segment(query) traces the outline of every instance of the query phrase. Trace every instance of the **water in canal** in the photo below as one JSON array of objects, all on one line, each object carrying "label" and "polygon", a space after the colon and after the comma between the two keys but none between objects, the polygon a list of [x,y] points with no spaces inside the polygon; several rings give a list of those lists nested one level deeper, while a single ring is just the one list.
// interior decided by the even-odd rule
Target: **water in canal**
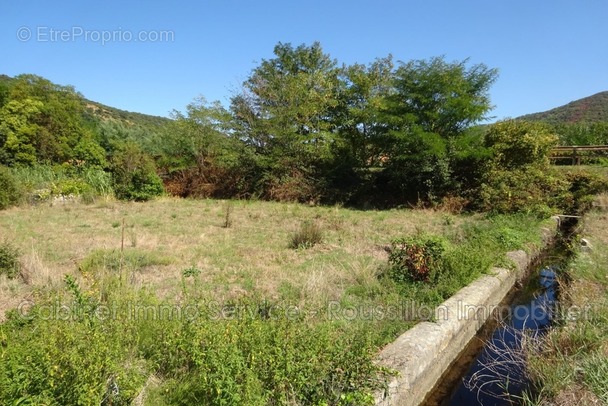
[{"label": "water in canal", "polygon": [[526,292],[514,303],[501,309],[499,325],[494,331],[449,400],[442,403],[453,406],[460,405],[472,406],[476,405],[497,406],[517,404],[528,384],[525,369],[525,341],[532,343],[537,342],[550,326],[556,309],[558,289],[556,266],[548,266],[540,270],[530,285],[531,289]]}]

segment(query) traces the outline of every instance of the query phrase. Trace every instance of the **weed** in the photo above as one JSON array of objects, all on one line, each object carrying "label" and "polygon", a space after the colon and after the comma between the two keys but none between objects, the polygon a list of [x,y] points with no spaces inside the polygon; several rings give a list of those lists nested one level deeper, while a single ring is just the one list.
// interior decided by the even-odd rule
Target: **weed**
[{"label": "weed", "polygon": [[233,207],[232,203],[228,201],[224,206],[224,217],[223,228],[229,228],[232,226],[233,222],[232,215]]},{"label": "weed", "polygon": [[306,221],[301,224],[300,228],[296,232],[292,234],[290,238],[289,247],[293,249],[305,249],[310,248],[319,243],[322,242],[323,236],[322,230],[315,222]]},{"label": "weed", "polygon": [[117,249],[104,250],[104,249],[93,250],[80,264],[79,268],[81,272],[94,274],[104,270],[118,272],[123,265],[126,269],[137,270],[154,265],[167,265],[171,263],[172,259],[154,252],[139,250],[125,250],[122,252]]},{"label": "weed", "polygon": [[20,255],[20,251],[7,241],[3,241],[5,242],[0,243],[0,275],[6,275],[10,279],[15,278],[20,272],[21,267],[19,259]]},{"label": "weed", "polygon": [[389,269],[388,274],[390,278],[399,283],[410,281],[422,281],[427,282],[434,281],[438,275],[442,270],[442,262],[447,243],[445,239],[435,236],[426,236],[422,235],[420,236],[397,239],[393,241],[389,257]]},{"label": "weed", "polygon": [[196,277],[200,275],[202,271],[200,269],[193,266],[192,267],[182,270],[182,275],[185,277]]}]

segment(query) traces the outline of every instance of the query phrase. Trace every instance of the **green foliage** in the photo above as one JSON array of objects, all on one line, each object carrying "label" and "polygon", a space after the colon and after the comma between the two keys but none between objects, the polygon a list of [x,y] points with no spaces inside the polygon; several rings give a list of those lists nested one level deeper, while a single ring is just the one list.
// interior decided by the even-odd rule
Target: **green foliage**
[{"label": "green foliage", "polygon": [[[169,404],[186,405],[196,403],[215,405],[241,404],[256,405],[296,403],[301,404],[347,404],[346,399],[369,399],[370,392],[378,385],[380,371],[372,362],[374,352],[369,333],[354,326],[344,326],[331,322],[322,322],[310,325],[298,317],[288,318],[282,313],[265,313],[269,308],[264,303],[247,302],[234,304],[235,317],[231,320],[184,324],[167,334],[166,344],[150,347],[152,359],[158,359],[160,368],[172,378],[159,389]],[[181,371],[178,367],[185,364],[190,367]],[[251,312],[243,315],[243,310]]]},{"label": "green foliage", "polygon": [[186,113],[174,112],[173,121],[121,111],[86,100],[71,87],[58,85],[38,76],[24,75],[3,82],[2,105],[0,109],[0,162],[10,166],[32,166],[38,164],[57,164],[111,170],[113,177],[113,189],[119,199],[146,200],[163,192],[160,174],[169,193],[181,196],[228,198],[258,197],[282,201],[351,203],[400,204],[421,199],[439,201],[441,197],[458,192],[471,179],[461,175],[458,140],[470,126],[482,119],[490,108],[487,92],[496,77],[496,71],[481,65],[468,66],[468,61],[448,63],[442,58],[403,63],[395,69],[391,56],[379,59],[369,65],[341,66],[324,51],[319,43],[295,46],[278,42],[274,49],[274,57],[262,60],[245,81],[242,90],[232,98],[229,112],[219,104],[197,100],[188,106]]},{"label": "green foliage", "polygon": [[289,247],[293,249],[305,249],[310,248],[317,244],[322,242],[323,237],[323,233],[319,225],[314,222],[307,221],[302,223],[299,229],[290,236]]},{"label": "green foliage", "polygon": [[446,224],[446,231],[444,236],[421,234],[401,238],[394,241],[389,256],[388,266],[379,274],[381,281],[393,281],[398,287],[400,295],[408,300],[428,306],[436,306],[494,266],[509,266],[505,256],[506,252],[521,249],[529,249],[534,245],[538,247],[541,243],[538,231],[541,221],[534,216],[523,214],[516,215],[494,215],[472,221],[467,221],[458,226]]},{"label": "green foliage", "polygon": [[490,125],[485,135],[485,146],[492,153],[484,167],[484,171],[481,175],[481,183],[477,192],[478,207],[485,211],[500,213],[525,212],[535,213],[541,217],[551,215],[554,211],[572,204],[572,200],[568,193],[569,183],[556,171],[549,166],[548,156],[551,148],[556,144],[557,138],[546,124],[508,120]]},{"label": "green foliage", "polygon": [[166,180],[168,192],[182,196],[228,198],[247,196],[252,192],[255,175],[256,165],[251,158],[253,152],[240,140],[230,135],[231,116],[218,102],[209,104],[202,98],[187,106],[187,115],[177,112],[173,114],[174,120],[153,138],[149,150],[159,157],[157,163]]},{"label": "green foliage", "polygon": [[60,195],[67,196],[73,195],[74,196],[78,196],[90,194],[92,192],[92,188],[89,184],[84,181],[80,179],[72,179],[68,178],[61,181],[56,184],[53,184],[51,191],[53,195],[60,196]]},{"label": "green foliage", "polygon": [[460,134],[470,126],[485,118],[491,107],[488,90],[497,77],[497,70],[489,68],[482,64],[478,64],[471,67],[467,66],[468,60],[449,63],[442,56],[427,60],[418,60],[401,64],[395,73],[395,93],[390,96],[390,108],[393,115],[419,126],[424,132],[437,134],[444,138],[451,138]]},{"label": "green foliage", "polygon": [[57,85],[43,78],[33,75],[19,75],[10,82],[8,100],[0,111],[0,160],[11,166],[19,164],[28,165],[45,162],[62,163],[74,159],[85,160],[87,165],[104,165],[105,155],[93,140],[93,134],[85,118],[85,105],[83,99],[72,87]]},{"label": "green foliage", "polygon": [[41,101],[29,99],[21,100],[12,100],[5,104],[0,111],[0,163],[11,166],[17,164],[31,165],[37,162],[37,156],[35,140],[39,131],[39,126],[34,122],[34,118],[39,115],[43,105]]},{"label": "green foliage", "polygon": [[20,251],[7,241],[3,241],[5,242],[0,243],[0,275],[6,275],[10,279],[14,278],[19,274],[21,267],[19,259],[20,255]]},{"label": "green foliage", "polygon": [[116,197],[120,199],[140,201],[145,201],[162,194],[164,190],[162,181],[156,172],[154,161],[135,144],[125,144],[121,149],[114,154],[111,161],[111,169],[113,177],[113,186]]},{"label": "green foliage", "polygon": [[260,194],[268,198],[278,197],[283,200],[287,190],[291,190],[290,200],[306,201],[323,191],[323,182],[319,172],[332,159],[331,151],[335,137],[331,120],[333,111],[339,104],[339,84],[337,63],[324,53],[319,42],[309,46],[301,45],[295,48],[290,44],[279,43],[274,48],[275,58],[262,61],[243,85],[245,90],[233,98],[231,105],[236,135],[254,149],[259,157],[257,161],[264,172],[260,185],[262,189]]},{"label": "green foliage", "polygon": [[72,278],[66,278],[69,296],[60,301],[58,297],[42,300],[24,316],[13,313],[9,321],[0,325],[0,338],[5,345],[0,346],[3,367],[0,372],[0,404],[13,404],[18,401],[36,404],[131,404],[149,375],[155,374],[164,382],[156,389],[148,387],[150,397],[166,404],[185,405],[197,404],[218,405],[244,404],[255,405],[296,403],[338,405],[371,404],[373,390],[381,386],[383,371],[373,363],[376,345],[374,332],[358,324],[327,321],[309,323],[299,314],[276,310],[266,301],[249,300],[220,307],[216,304],[190,303],[188,307],[199,309],[191,318],[179,313],[161,313],[154,310],[177,307],[156,300],[152,296],[119,288],[108,292],[105,301],[90,304],[92,296]]},{"label": "green foliage", "polygon": [[566,123],[554,125],[554,131],[559,137],[559,144],[567,146],[570,145],[608,145],[608,117],[606,117],[605,121],[595,122]]},{"label": "green foliage", "polygon": [[520,168],[529,165],[533,165],[544,167],[548,166],[548,158],[550,149],[557,144],[558,139],[548,126],[542,123],[514,121],[513,119],[492,124],[488,129],[485,135],[485,141],[486,147],[492,151],[493,155],[492,164],[502,169],[506,170]]},{"label": "green foliage", "polygon": [[78,298],[79,289],[72,279],[73,301],[46,303],[33,307],[27,315],[16,315],[0,327],[0,338],[11,345],[0,347],[0,356],[4,362],[0,375],[0,404],[79,404],[129,405],[145,381],[147,369],[145,363],[138,359],[131,352],[134,336],[120,320],[114,320],[108,316],[105,323],[94,317],[94,313],[84,314]]},{"label": "green foliage", "polygon": [[555,169],[531,166],[522,168],[513,169],[509,171],[497,169],[490,170],[484,174],[485,182],[480,186],[477,204],[482,211],[498,213],[512,213],[519,212],[534,213],[541,217],[547,217],[566,207],[571,207],[574,202],[568,191],[570,185]]},{"label": "green foliage", "polygon": [[443,269],[443,256],[446,250],[447,243],[443,238],[436,236],[421,236],[402,238],[393,241],[388,261],[389,265],[388,276],[396,282],[401,283],[408,281],[416,281],[431,282],[435,281]]},{"label": "green foliage", "polygon": [[489,88],[497,76],[497,72],[481,64],[468,67],[467,61],[448,63],[442,57],[403,63],[394,73],[393,86],[387,94],[382,118],[389,130],[379,140],[382,145],[386,171],[379,179],[400,201],[425,199],[431,201],[455,191],[459,188],[458,182],[467,178],[455,176],[459,147],[466,145],[459,142],[466,134],[469,127],[483,119],[491,108],[488,94]]},{"label": "green foliage", "polygon": [[7,167],[0,165],[0,211],[11,206],[16,205],[22,200],[23,196],[22,187]]},{"label": "green foliage", "polygon": [[108,271],[117,272],[122,268],[132,270],[138,270],[155,265],[167,265],[171,263],[172,259],[154,252],[147,251],[136,249],[127,249],[121,252],[119,249],[99,249],[93,251],[86,256],[79,265],[79,270],[84,273],[96,274],[103,271]]},{"label": "green foliage", "polygon": [[66,164],[54,166],[39,165],[11,168],[11,173],[30,195],[30,200],[37,201],[43,201],[55,196],[66,196],[70,195],[82,197],[84,201],[90,201],[99,196],[104,197],[112,196],[114,192],[112,186],[111,175],[99,167],[79,166]]}]

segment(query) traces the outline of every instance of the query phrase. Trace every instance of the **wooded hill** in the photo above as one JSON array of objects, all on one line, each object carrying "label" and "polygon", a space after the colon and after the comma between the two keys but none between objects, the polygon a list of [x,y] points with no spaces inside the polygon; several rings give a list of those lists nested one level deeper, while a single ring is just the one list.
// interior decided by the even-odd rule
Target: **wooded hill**
[{"label": "wooded hill", "polygon": [[573,101],[567,104],[547,111],[530,114],[519,117],[518,120],[535,121],[541,121],[553,124],[568,124],[585,123],[608,122],[608,91],[604,91],[578,100]]}]

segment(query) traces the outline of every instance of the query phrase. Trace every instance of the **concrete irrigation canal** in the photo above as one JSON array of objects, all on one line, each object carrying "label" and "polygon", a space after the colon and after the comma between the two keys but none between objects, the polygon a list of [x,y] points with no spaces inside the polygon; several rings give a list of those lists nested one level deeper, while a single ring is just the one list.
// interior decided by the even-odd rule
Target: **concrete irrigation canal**
[{"label": "concrete irrigation canal", "polygon": [[522,348],[526,341],[540,340],[544,332],[550,327],[558,297],[557,268],[564,263],[568,255],[566,244],[560,243],[569,239],[576,224],[577,218],[556,218],[555,231],[547,230],[544,251],[528,253],[521,251],[512,252],[507,255],[516,265],[514,269],[494,268],[489,273],[462,289],[436,309],[434,322],[421,322],[383,349],[379,357],[379,363],[397,372],[384,390],[376,394],[376,405],[388,406],[407,405],[462,405],[473,406],[512,405],[528,386],[525,370],[525,354]]}]

